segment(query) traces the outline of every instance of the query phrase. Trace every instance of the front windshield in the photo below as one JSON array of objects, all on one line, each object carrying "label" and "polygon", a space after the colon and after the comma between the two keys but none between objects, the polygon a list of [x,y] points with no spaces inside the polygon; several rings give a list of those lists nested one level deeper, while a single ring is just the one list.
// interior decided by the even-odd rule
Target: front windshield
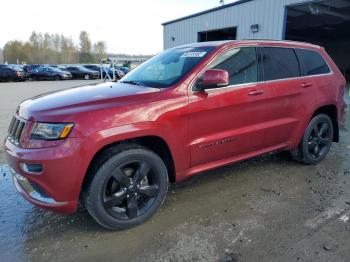
[{"label": "front windshield", "polygon": [[188,73],[205,57],[215,48],[212,47],[185,47],[181,48],[177,48],[168,50],[161,53],[148,60],[122,78],[122,82],[136,84],[153,87],[162,88],[168,87],[177,83]]}]

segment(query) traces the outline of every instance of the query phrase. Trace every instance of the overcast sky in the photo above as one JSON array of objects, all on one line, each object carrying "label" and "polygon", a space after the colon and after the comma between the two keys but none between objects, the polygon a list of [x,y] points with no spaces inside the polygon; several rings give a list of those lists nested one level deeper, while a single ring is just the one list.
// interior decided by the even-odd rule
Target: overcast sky
[{"label": "overcast sky", "polygon": [[[77,43],[80,30],[88,31],[93,42],[103,39],[107,44],[108,52],[134,54],[153,54],[162,50],[163,46],[163,33],[161,23],[200,11],[219,6],[219,0],[129,0],[124,1],[118,0],[58,0],[54,1],[48,0],[18,0],[14,1],[1,1],[0,22],[0,47],[3,47],[8,40],[27,40],[33,30],[38,32],[61,33],[72,38]],[[224,3],[235,2],[226,0]]]}]

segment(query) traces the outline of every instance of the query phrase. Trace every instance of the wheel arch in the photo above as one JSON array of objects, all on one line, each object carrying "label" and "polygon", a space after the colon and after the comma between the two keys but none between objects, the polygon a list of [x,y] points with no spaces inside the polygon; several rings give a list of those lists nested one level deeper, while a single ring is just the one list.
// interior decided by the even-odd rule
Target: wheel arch
[{"label": "wheel arch", "polygon": [[325,114],[329,116],[332,121],[334,130],[333,137],[333,142],[339,142],[339,132],[338,115],[338,111],[336,105],[332,104],[327,104],[329,105],[324,105],[317,108],[314,112],[310,120],[317,115],[321,114]]},{"label": "wheel arch", "polygon": [[167,168],[169,180],[171,182],[176,182],[176,176],[174,160],[170,148],[164,139],[158,136],[152,135],[147,136],[143,136],[116,141],[105,145],[102,147],[95,153],[90,162],[84,177],[81,189],[83,190],[89,182],[93,177],[94,170],[93,169],[96,163],[104,161],[108,156],[108,152],[113,152],[113,148],[120,145],[127,145],[132,144],[141,146],[146,148],[156,153],[164,162]]}]

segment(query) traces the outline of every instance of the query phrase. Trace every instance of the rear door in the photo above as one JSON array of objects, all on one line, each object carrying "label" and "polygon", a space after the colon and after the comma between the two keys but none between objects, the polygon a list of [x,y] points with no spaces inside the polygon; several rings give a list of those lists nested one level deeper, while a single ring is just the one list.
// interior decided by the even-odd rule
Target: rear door
[{"label": "rear door", "polygon": [[264,81],[274,92],[273,96],[267,105],[269,113],[273,119],[274,123],[269,130],[266,130],[268,138],[269,136],[271,145],[284,143],[288,144],[291,143],[300,126],[301,120],[305,113],[308,101],[305,101],[305,92],[307,92],[306,88],[313,83],[306,82],[301,76],[301,70],[299,61],[295,51],[293,48],[278,47],[261,47]]},{"label": "rear door", "polygon": [[330,68],[325,60],[321,55],[321,54],[313,50],[303,49],[296,49],[296,51],[302,66],[302,73],[304,77],[304,88],[310,89],[310,93],[317,95],[322,99],[322,97],[328,97],[333,94],[332,89],[329,94],[329,87],[333,85],[334,78]]},{"label": "rear door", "polygon": [[189,96],[190,101],[189,120],[189,141],[191,153],[191,167],[228,158],[252,153],[265,147],[270,142],[266,139],[264,130],[271,115],[266,114],[266,109],[273,92],[267,84],[259,83],[258,76],[258,55],[256,47],[242,47],[232,49],[220,55],[208,68],[228,70],[230,77],[230,85],[227,87],[209,90],[202,92],[190,91]]}]

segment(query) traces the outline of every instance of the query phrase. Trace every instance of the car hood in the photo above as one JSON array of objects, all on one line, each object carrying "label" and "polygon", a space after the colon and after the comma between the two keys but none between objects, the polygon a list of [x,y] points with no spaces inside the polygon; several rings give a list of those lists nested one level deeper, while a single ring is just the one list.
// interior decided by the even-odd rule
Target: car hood
[{"label": "car hood", "polygon": [[56,121],[70,121],[74,114],[103,109],[114,108],[150,101],[160,92],[161,89],[142,86],[133,85],[116,82],[110,82],[106,83],[98,84],[76,87],[41,95],[31,98],[22,102],[17,110],[17,113],[21,118],[33,121],[45,121],[49,122]]}]

